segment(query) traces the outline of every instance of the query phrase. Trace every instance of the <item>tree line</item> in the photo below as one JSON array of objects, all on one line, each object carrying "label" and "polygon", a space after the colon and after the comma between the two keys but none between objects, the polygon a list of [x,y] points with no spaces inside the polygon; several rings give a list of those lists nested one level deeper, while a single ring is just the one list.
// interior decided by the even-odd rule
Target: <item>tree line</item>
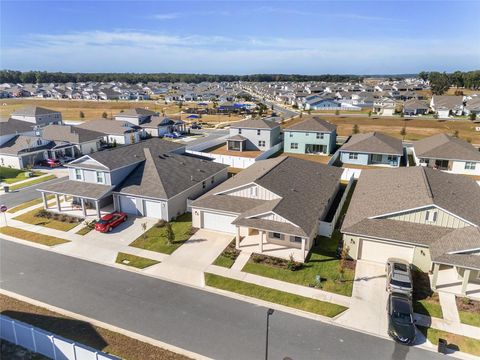
[{"label": "tree line", "polygon": [[473,71],[464,72],[460,71],[456,71],[452,73],[440,72],[429,72],[423,71],[418,74],[419,78],[423,79],[425,81],[429,81],[432,92],[435,95],[441,95],[448,91],[450,87],[466,88],[475,90],[480,89],[480,70]]},{"label": "tree line", "polygon": [[30,71],[0,70],[0,83],[64,83],[71,82],[75,83],[92,81],[97,82],[123,82],[131,84],[153,82],[166,82],[170,83],[177,82],[197,83],[204,82],[231,82],[235,81],[258,82],[289,81],[316,81],[337,82],[362,81],[363,77],[356,75],[336,75],[332,74],[318,75],[278,74],[227,75],[199,74],[154,73],[68,73],[60,72]]}]

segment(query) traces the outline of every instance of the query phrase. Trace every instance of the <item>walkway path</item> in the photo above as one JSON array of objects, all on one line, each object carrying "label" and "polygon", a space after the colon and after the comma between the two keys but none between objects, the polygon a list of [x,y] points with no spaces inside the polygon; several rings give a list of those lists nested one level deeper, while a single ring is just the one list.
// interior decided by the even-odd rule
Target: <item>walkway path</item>
[{"label": "walkway path", "polygon": [[456,298],[454,294],[444,292],[440,291],[439,293],[439,298],[444,320],[457,324],[460,323],[460,319],[456,302]]},{"label": "walkway path", "polygon": [[237,271],[241,271],[251,257],[251,254],[245,251],[241,251],[241,252],[234,263],[231,268],[231,270]]}]

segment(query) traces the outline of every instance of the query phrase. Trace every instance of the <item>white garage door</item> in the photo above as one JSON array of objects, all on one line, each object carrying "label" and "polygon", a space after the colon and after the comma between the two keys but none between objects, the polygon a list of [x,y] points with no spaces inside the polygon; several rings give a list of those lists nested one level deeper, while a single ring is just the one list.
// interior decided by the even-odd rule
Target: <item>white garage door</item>
[{"label": "white garage door", "polygon": [[359,255],[359,259],[370,261],[377,262],[384,264],[386,263],[387,259],[393,257],[403,259],[411,263],[413,259],[413,247],[387,243],[383,242],[361,239],[361,246]]},{"label": "white garage door", "polygon": [[235,233],[237,228],[233,225],[230,223],[237,217],[235,216],[224,215],[206,212],[203,212],[203,228],[222,232]]},{"label": "white garage door", "polygon": [[137,215],[138,211],[136,205],[136,198],[132,197],[122,196],[119,197],[120,201],[120,207],[122,212],[124,212],[128,214],[132,214]]},{"label": "white garage door", "polygon": [[162,203],[160,202],[145,200],[145,215],[146,217],[150,217],[160,219],[162,218]]}]

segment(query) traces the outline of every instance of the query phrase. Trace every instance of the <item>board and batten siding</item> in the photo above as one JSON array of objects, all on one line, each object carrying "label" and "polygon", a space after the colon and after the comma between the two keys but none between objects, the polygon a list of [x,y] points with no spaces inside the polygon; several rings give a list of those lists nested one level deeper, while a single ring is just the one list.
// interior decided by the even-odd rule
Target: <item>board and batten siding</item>
[{"label": "board and batten siding", "polygon": [[230,191],[224,192],[224,194],[234,196],[264,200],[274,200],[279,199],[279,196],[268,190],[260,186],[254,184],[248,186],[237,189]]},{"label": "board and batten siding", "polygon": [[290,222],[281,216],[273,212],[271,212],[269,213],[255,218],[257,218],[267,220],[268,220],[285,223],[290,223]]},{"label": "board and batten siding", "polygon": [[[459,218],[448,213],[436,207],[433,206],[431,207],[419,210],[414,210],[394,215],[384,217],[384,218],[414,223],[432,225],[441,227],[454,228],[462,228],[470,225]],[[437,212],[436,222],[426,220],[426,211],[433,212]]]}]

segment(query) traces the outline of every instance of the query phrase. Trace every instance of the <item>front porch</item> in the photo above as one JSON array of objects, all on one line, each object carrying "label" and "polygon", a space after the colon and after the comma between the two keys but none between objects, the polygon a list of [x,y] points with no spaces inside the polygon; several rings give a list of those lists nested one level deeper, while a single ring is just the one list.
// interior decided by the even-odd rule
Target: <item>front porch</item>
[{"label": "front porch", "polygon": [[[44,202],[44,209],[52,212],[57,213],[83,218],[98,218],[114,211],[113,203],[103,207],[102,208],[100,204],[98,211],[95,203],[88,199],[78,198],[66,195],[58,195],[58,199],[56,195],[53,204],[51,203],[49,204]],[[83,199],[83,207],[82,204],[82,199]]]},{"label": "front porch", "polygon": [[[237,227],[236,242],[236,248],[242,252],[258,254],[289,260],[291,255],[296,262],[304,262],[308,254],[307,245],[307,241],[305,238],[301,238],[300,242],[297,247],[290,245],[288,240],[274,242],[268,241],[267,231],[253,229],[249,229]],[[286,237],[290,236],[286,234],[280,234]],[[240,233],[246,234],[243,237]],[[286,244],[282,244],[283,241]]]},{"label": "front porch", "polygon": [[480,301],[480,285],[479,272],[476,270],[466,269],[462,269],[455,267],[446,265],[434,264],[433,274],[430,275],[431,279],[432,289],[438,292],[452,293],[456,295],[469,298]]}]

